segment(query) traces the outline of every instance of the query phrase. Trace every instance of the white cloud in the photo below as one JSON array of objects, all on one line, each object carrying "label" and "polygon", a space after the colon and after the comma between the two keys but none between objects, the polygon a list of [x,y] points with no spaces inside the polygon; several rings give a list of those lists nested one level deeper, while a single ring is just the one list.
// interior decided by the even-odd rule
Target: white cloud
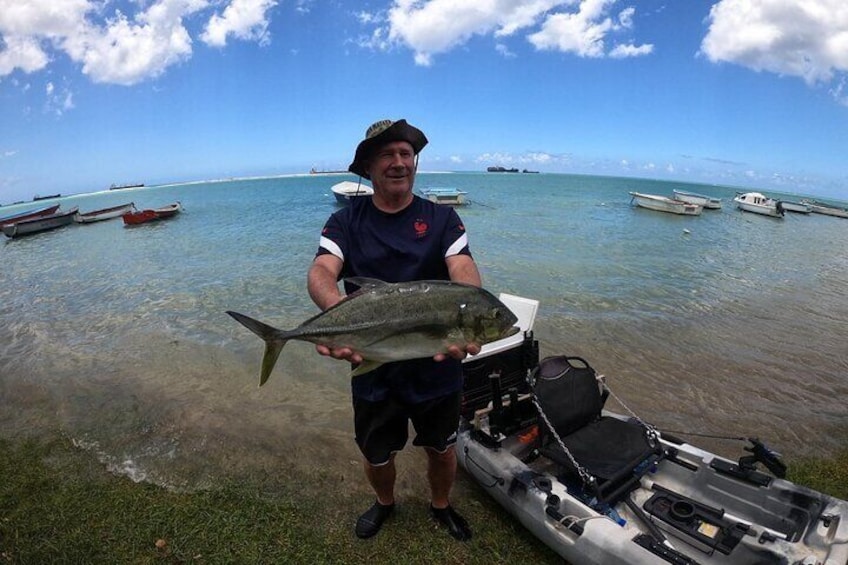
[{"label": "white cloud", "polygon": [[618,44],[609,53],[610,58],[625,58],[646,55],[653,52],[653,45],[649,44],[637,46],[630,44]]},{"label": "white cloud", "polygon": [[607,53],[605,41],[608,35],[626,30],[632,29],[635,9],[631,7],[626,8],[619,13],[615,19],[609,15],[616,0],[583,0],[580,4],[577,12],[563,12],[549,15],[538,32],[532,34],[527,38],[538,50],[556,50],[567,53],[573,53],[582,57],[602,57],[606,55],[617,58],[645,55],[652,52],[653,46],[649,44],[638,46],[630,44],[616,46],[611,52]]},{"label": "white cloud", "polygon": [[0,46],[0,77],[10,74],[16,67],[28,73],[35,72],[47,66],[49,59],[47,55],[41,48],[37,40],[30,37],[4,34],[3,39],[4,45]]},{"label": "white cloud", "polygon": [[[527,30],[527,38],[538,50],[557,50],[585,56],[599,57],[606,55],[604,40],[609,34],[632,28],[635,9],[629,6],[613,17],[609,15],[616,0],[466,0],[459,2],[452,0],[395,0],[384,19],[369,13],[359,13],[361,23],[380,25],[369,40],[360,41],[360,45],[374,48],[387,49],[399,45],[412,49],[417,64],[427,66],[432,64],[434,56],[448,52],[466,43],[475,36],[489,36],[500,39],[512,36],[522,30]],[[629,44],[617,48],[608,54],[619,58],[649,54],[652,50],[652,45],[636,46]],[[495,44],[495,49],[505,56],[512,56],[508,48],[502,41]],[[378,37],[384,41],[374,41]]]},{"label": "white cloud", "polygon": [[169,67],[190,58],[192,51],[192,42],[183,24],[183,18],[206,7],[206,0],[161,0],[149,6],[147,10],[136,15],[132,21],[119,12],[102,27],[87,24],[84,32],[66,42],[71,58],[82,63],[83,72],[96,82],[130,85],[159,76]]},{"label": "white cloud", "polygon": [[726,62],[738,64],[754,70],[799,77],[811,84],[830,81],[839,73],[848,72],[848,7],[844,0],[721,0],[712,7],[708,18],[709,29],[702,42],[700,52],[713,62]]},{"label": "white cloud", "polygon": [[[107,9],[112,3],[107,0],[0,0],[0,78],[16,71],[31,73],[44,69],[50,64],[53,53],[64,53],[95,82],[131,85],[159,76],[169,68],[190,58],[192,54],[192,40],[184,21],[210,8],[210,0],[147,0],[128,3],[136,12],[128,15],[118,10],[107,13]],[[228,0],[220,16],[217,12],[210,17],[202,38],[212,44],[224,46],[228,36],[261,42],[268,42],[268,13],[278,0]],[[298,0],[297,10],[307,11],[312,0]],[[72,101],[65,101],[59,107],[72,107]]]},{"label": "white cloud", "polygon": [[[227,36],[231,35],[241,40],[255,40],[262,44],[267,44],[270,39],[267,28],[269,24],[268,11],[277,4],[277,0],[232,0],[230,4],[225,8],[222,15],[214,14],[210,19],[201,37],[204,42],[213,46],[222,47],[226,45]],[[298,9],[308,11],[308,3],[298,2]]]}]

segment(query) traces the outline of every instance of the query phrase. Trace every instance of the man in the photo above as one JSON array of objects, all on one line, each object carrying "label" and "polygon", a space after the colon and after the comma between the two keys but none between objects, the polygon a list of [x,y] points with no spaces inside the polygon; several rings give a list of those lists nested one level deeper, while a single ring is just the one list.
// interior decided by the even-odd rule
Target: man
[{"label": "man", "polygon": [[[480,274],[469,250],[464,227],[454,209],[432,203],[413,194],[418,154],[428,142],[423,132],[404,121],[384,120],[371,124],[348,170],[371,181],[375,193],[370,197],[358,197],[330,217],[322,232],[319,249],[308,274],[308,290],[314,302],[324,311],[343,299],[337,280],[357,276],[396,282],[418,280],[448,280],[481,286]],[[452,345],[447,355],[390,363],[352,379],[356,441],[364,457],[364,472],[377,497],[375,503],[357,520],[355,532],[361,539],[374,536],[394,510],[395,454],[407,444],[408,422],[412,421],[416,435],[414,444],[425,448],[428,464],[427,475],[431,493],[430,514],[458,540],[469,540],[472,533],[466,521],[450,506],[449,495],[455,479],[457,463],[454,449],[462,388],[461,358],[480,352],[478,344],[471,344],[464,350]],[[360,364],[362,356],[348,348],[331,349],[318,345],[318,353]],[[356,290],[345,283],[347,293]]]}]

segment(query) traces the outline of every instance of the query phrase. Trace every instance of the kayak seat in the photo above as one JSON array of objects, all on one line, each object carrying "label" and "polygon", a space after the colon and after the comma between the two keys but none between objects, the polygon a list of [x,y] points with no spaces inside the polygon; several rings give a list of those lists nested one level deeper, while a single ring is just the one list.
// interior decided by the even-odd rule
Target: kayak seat
[{"label": "kayak seat", "polygon": [[[593,368],[580,357],[556,356],[543,359],[535,372],[534,394],[551,425],[579,466],[594,479],[595,495],[599,501],[611,504],[620,499],[638,485],[639,479],[663,454],[660,444],[649,436],[649,430],[640,423],[602,415],[602,409],[609,392],[601,385]],[[565,475],[581,478],[579,471],[543,420],[540,424],[540,454],[555,463]]]}]

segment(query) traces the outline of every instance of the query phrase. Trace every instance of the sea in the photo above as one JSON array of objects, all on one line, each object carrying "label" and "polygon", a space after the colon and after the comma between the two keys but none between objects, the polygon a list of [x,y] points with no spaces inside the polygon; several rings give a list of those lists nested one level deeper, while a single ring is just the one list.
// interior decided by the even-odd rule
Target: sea
[{"label": "sea", "polygon": [[[334,478],[367,494],[354,441],[347,364],[317,355],[311,343],[289,342],[267,385],[257,387],[264,343],[224,314],[233,309],[287,330],[318,312],[306,292],[306,273],[316,251],[322,225],[337,207],[330,187],[351,175],[301,175],[129,188],[60,198],[62,206],[88,211],[133,201],[139,209],[180,201],[185,211],[171,220],[125,228],[120,219],[65,228],[0,243],[0,435],[12,439],[64,436],[102,467],[129,478],[182,490],[208,488],[229,477],[253,477],[282,472]],[[471,204],[459,208],[486,288],[540,301],[534,332],[543,356],[564,354],[582,357],[604,376],[614,395],[607,407],[636,416],[730,458],[744,455],[742,438],[759,437],[791,465],[793,458],[831,456],[848,446],[848,220],[814,214],[775,219],[739,211],[731,203],[738,188],[647,180],[538,173],[419,173],[415,188],[454,187],[466,191]],[[629,191],[670,195],[675,187],[722,198],[724,208],[691,218],[634,207]],[[422,465],[408,465],[400,488],[420,490]]]}]

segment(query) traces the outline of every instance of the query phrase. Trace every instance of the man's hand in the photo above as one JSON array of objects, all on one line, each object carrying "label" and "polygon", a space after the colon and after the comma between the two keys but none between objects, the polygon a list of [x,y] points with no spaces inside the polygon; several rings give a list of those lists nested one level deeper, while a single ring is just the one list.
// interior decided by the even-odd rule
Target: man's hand
[{"label": "man's hand", "polygon": [[433,359],[438,362],[442,361],[448,357],[450,357],[461,361],[468,355],[475,355],[480,352],[481,348],[477,343],[468,343],[464,349],[455,345],[448,346],[447,354],[440,353],[435,355]]},{"label": "man's hand", "polygon": [[330,356],[335,359],[344,360],[357,364],[362,363],[363,359],[358,353],[356,353],[350,348],[346,347],[331,349],[329,347],[322,345],[316,345],[316,351],[323,356]]}]

